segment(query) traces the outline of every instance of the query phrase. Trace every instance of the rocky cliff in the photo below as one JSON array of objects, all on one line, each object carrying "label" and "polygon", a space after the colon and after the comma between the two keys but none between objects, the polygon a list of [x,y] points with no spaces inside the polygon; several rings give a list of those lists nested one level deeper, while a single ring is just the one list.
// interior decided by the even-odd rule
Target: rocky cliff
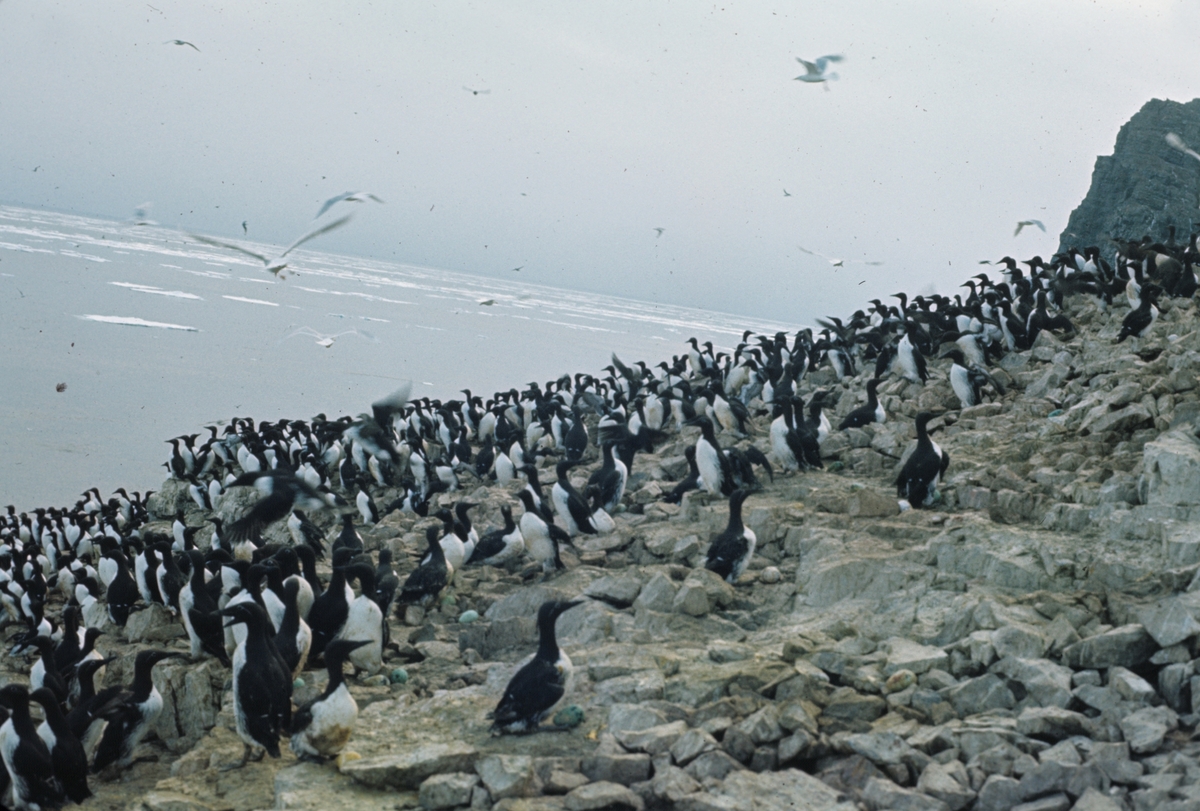
[{"label": "rocky cliff", "polygon": [[1178,240],[1182,243],[1200,220],[1200,162],[1170,147],[1165,140],[1167,132],[1175,132],[1195,149],[1200,142],[1200,98],[1184,103],[1154,99],[1146,103],[1119,131],[1112,156],[1097,156],[1090,188],[1085,198],[1072,213],[1060,240],[1059,251],[1072,247],[1100,246],[1106,258],[1111,256],[1110,238],[1141,239],[1145,234],[1157,241],[1166,241],[1170,225],[1176,226]]}]

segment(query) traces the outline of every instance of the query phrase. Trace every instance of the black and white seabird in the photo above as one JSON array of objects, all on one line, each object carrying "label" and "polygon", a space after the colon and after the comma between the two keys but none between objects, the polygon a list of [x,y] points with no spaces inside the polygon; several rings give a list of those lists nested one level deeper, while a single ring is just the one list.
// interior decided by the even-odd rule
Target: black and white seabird
[{"label": "black and white seabird", "polygon": [[54,694],[43,687],[30,694],[30,698],[42,705],[44,720],[37,731],[49,751],[55,777],[70,800],[78,805],[92,795],[87,784],[88,761],[84,747],[70,729]]},{"label": "black and white seabird", "polygon": [[1121,330],[1114,343],[1120,343],[1132,336],[1140,338],[1146,336],[1157,319],[1159,314],[1159,309],[1155,306],[1160,290],[1157,285],[1147,284],[1141,289],[1140,305],[1125,316]]},{"label": "black and white seabird", "polygon": [[403,606],[414,604],[425,605],[437,599],[448,584],[453,572],[447,563],[445,553],[439,541],[440,529],[436,526],[431,526],[426,530],[427,556],[404,582],[397,598],[397,611]]},{"label": "black and white seabird", "polygon": [[517,493],[524,507],[524,511],[519,523],[521,534],[524,540],[526,550],[533,559],[541,564],[544,572],[548,574],[557,569],[565,568],[560,558],[559,549],[560,543],[570,543],[570,538],[564,530],[551,521],[547,521],[538,513],[532,492],[528,488]]},{"label": "black and white seabird", "polygon": [[236,729],[246,748],[245,755],[247,759],[253,750],[261,748],[274,759],[280,757],[279,738],[291,725],[291,697],[293,685],[292,677],[270,636],[270,622],[265,611],[253,602],[228,607],[222,611],[231,624],[244,623],[247,628],[247,636],[234,652],[232,683]]},{"label": "black and white seabird", "polygon": [[539,647],[533,658],[516,672],[510,681],[497,707],[487,718],[493,720],[492,731],[496,734],[522,734],[538,731],[543,720],[551,714],[565,695],[569,687],[573,668],[569,657],[560,650],[556,640],[555,625],[558,617],[567,610],[581,604],[583,600],[569,601],[546,601],[538,611]]},{"label": "black and white seabird", "polygon": [[949,456],[931,439],[927,430],[927,423],[936,416],[929,412],[922,412],[917,415],[915,422],[917,437],[917,446],[905,464],[897,479],[897,490],[899,498],[907,500],[912,507],[919,508],[932,505],[936,497],[937,486],[949,463]]},{"label": "black and white seabird", "polygon": [[573,537],[581,533],[590,535],[598,533],[591,521],[591,511],[585,499],[574,487],[568,477],[569,471],[580,463],[563,460],[557,463],[556,468],[557,480],[551,491],[551,498],[558,514],[564,522],[567,534]]},{"label": "black and white seabird", "polygon": [[369,640],[340,639],[330,643],[325,652],[328,680],[326,688],[321,695],[297,709],[292,718],[290,744],[293,751],[300,759],[321,761],[339,754],[349,741],[358,715],[358,707],[347,687],[343,671],[344,665],[354,651],[369,644]]},{"label": "black and white seabird", "polygon": [[729,506],[729,519],[726,529],[712,541],[707,553],[705,568],[716,573],[730,583],[735,583],[746,568],[754,553],[756,546],[756,534],[749,528],[744,526],[742,519],[742,508],[749,491],[738,488],[730,497]]},{"label": "black and white seabird", "polygon": [[886,419],[886,413],[878,399],[877,390],[879,382],[879,378],[872,378],[867,384],[866,388],[868,399],[867,403],[849,412],[839,425],[839,430],[845,430],[852,427],[859,428],[872,423],[884,423]]},{"label": "black and white seabird", "polygon": [[0,728],[0,753],[11,784],[14,807],[20,811],[34,811],[42,807],[56,807],[62,802],[63,792],[55,779],[53,762],[45,743],[37,734],[29,710],[30,695],[27,686],[19,684],[10,684],[0,689],[0,704],[9,710],[9,717]]},{"label": "black and white seabird", "polygon": [[349,659],[357,671],[363,671],[372,676],[382,668],[383,625],[385,621],[381,608],[375,601],[375,569],[367,563],[357,563],[347,568],[347,577],[358,580],[360,593],[349,605],[347,618],[336,639],[349,640],[364,640],[369,643],[350,652]]},{"label": "black and white seabird", "polygon": [[525,544],[522,535],[513,518],[512,508],[506,504],[501,506],[501,512],[505,522],[504,527],[495,529],[485,533],[474,548],[472,556],[465,562],[469,564],[502,565],[510,560],[517,558],[525,552]]},{"label": "black and white seabird", "polygon": [[154,650],[143,650],[136,655],[134,670],[134,680],[130,688],[120,693],[120,706],[109,713],[109,722],[99,743],[91,769],[97,773],[114,762],[121,768],[126,768],[133,763],[135,749],[157,718],[163,707],[163,699],[153,684],[151,672],[155,664],[166,659],[177,657],[177,653]]}]

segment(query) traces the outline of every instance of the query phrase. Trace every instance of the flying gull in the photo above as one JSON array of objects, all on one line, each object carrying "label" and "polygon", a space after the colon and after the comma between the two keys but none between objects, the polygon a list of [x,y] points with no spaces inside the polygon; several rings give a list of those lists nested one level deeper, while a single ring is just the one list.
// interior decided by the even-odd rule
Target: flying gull
[{"label": "flying gull", "polygon": [[836,258],[832,258],[811,250],[807,249],[802,246],[797,246],[802,252],[827,260],[833,267],[843,267],[846,263],[876,266],[882,265],[883,261],[848,260]]},{"label": "flying gull", "polygon": [[665,230],[665,228],[659,227],[655,227],[653,230],[657,231],[656,238],[661,237]]},{"label": "flying gull", "polygon": [[1014,236],[1019,235],[1024,227],[1029,226],[1037,226],[1042,232],[1046,232],[1046,229],[1044,225],[1040,220],[1031,219],[1027,220],[1019,221],[1014,232]]},{"label": "flying gull", "polygon": [[221,247],[233,250],[258,259],[264,264],[266,270],[280,278],[285,278],[282,272],[288,264],[284,259],[291,251],[310,240],[342,226],[351,219],[352,215],[348,215],[337,220],[309,231],[292,243],[275,258],[271,259],[264,255],[233,243],[223,241],[204,236],[193,234],[188,235],[199,242],[217,247]]},{"label": "flying gull", "polygon": [[[838,54],[821,56],[813,63],[797,57],[797,61],[805,67],[806,73],[794,79],[808,83],[824,83],[838,78],[838,74],[826,72],[829,64],[842,61],[845,57]],[[827,84],[824,89],[828,90]]]},{"label": "flying gull", "polygon": [[1180,136],[1173,132],[1169,132],[1165,137],[1166,142],[1173,148],[1200,161],[1200,154],[1190,148],[1183,140]]},{"label": "flying gull", "polygon": [[477,90],[463,85],[463,89],[466,90],[476,96],[483,94],[483,95],[490,94],[490,89]]},{"label": "flying gull", "polygon": [[315,338],[317,344],[327,349],[332,346],[335,340],[345,335],[353,334],[375,343],[379,342],[375,336],[368,332],[353,329],[334,334],[323,334],[310,327],[301,327],[286,335],[280,342],[287,340],[298,335],[304,335]]},{"label": "flying gull", "polygon": [[166,44],[173,44],[179,46],[187,46],[191,47],[199,52],[199,48],[190,42],[179,39],[174,40],[169,40],[163,43]]},{"label": "flying gull", "polygon": [[340,202],[365,202],[369,199],[379,203],[384,203],[384,201],[372,193],[360,191],[349,192],[349,191],[326,200],[314,218],[314,220],[319,218],[333,206]]}]

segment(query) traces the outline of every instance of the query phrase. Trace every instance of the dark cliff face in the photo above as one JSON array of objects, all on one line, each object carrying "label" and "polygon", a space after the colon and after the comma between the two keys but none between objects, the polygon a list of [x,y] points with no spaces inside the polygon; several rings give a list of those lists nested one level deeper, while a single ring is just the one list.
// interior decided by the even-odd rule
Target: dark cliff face
[{"label": "dark cliff face", "polygon": [[1089,192],[1072,214],[1060,239],[1060,251],[1072,247],[1100,246],[1103,255],[1110,256],[1114,247],[1109,238],[1138,240],[1147,235],[1157,241],[1167,241],[1169,226],[1175,225],[1177,242],[1184,243],[1192,232],[1200,229],[1200,161],[1169,147],[1165,140],[1167,132],[1175,132],[1193,149],[1200,152],[1200,98],[1184,104],[1154,99],[1147,103],[1118,132],[1113,155],[1097,157]]}]

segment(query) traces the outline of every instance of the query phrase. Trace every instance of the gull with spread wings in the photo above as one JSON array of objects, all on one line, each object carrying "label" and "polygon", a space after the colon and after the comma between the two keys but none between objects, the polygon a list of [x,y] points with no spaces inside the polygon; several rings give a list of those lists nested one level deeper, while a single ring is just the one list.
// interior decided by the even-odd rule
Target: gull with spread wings
[{"label": "gull with spread wings", "polygon": [[[843,61],[844,55],[836,54],[819,57],[813,63],[797,57],[797,61],[804,66],[806,73],[800,76],[795,77],[796,80],[808,83],[824,83],[837,79],[839,74],[828,72],[829,64]],[[829,89],[825,83],[825,90]]]},{"label": "gull with spread wings", "polygon": [[797,246],[802,252],[827,260],[833,267],[844,267],[846,263],[855,264],[861,264],[873,266],[878,266],[884,264],[882,261],[850,260],[829,257],[811,250],[807,249],[802,246]]},{"label": "gull with spread wings", "polygon": [[302,327],[294,330],[284,337],[280,342],[287,340],[298,335],[304,335],[315,338],[317,344],[327,349],[332,346],[335,340],[345,335],[354,334],[376,344],[380,341],[372,334],[366,331],[352,329],[333,334],[323,334],[310,327]]},{"label": "gull with spread wings", "polygon": [[381,204],[385,202],[377,196],[371,193],[362,191],[348,191],[326,200],[315,216],[314,220],[319,218],[333,206],[340,202],[364,202],[371,200]]},{"label": "gull with spread wings", "polygon": [[1027,220],[1019,221],[1014,232],[1014,236],[1018,236],[1026,226],[1035,226],[1043,232],[1047,232],[1044,224],[1039,220],[1031,219]]},{"label": "gull with spread wings", "polygon": [[286,278],[282,272],[289,265],[285,259],[291,251],[314,238],[340,227],[350,220],[353,215],[348,215],[308,231],[283,250],[276,258],[272,259],[262,254],[239,245],[196,234],[188,234],[197,241],[208,245],[230,249],[260,260],[264,265],[265,269],[280,278]]}]

